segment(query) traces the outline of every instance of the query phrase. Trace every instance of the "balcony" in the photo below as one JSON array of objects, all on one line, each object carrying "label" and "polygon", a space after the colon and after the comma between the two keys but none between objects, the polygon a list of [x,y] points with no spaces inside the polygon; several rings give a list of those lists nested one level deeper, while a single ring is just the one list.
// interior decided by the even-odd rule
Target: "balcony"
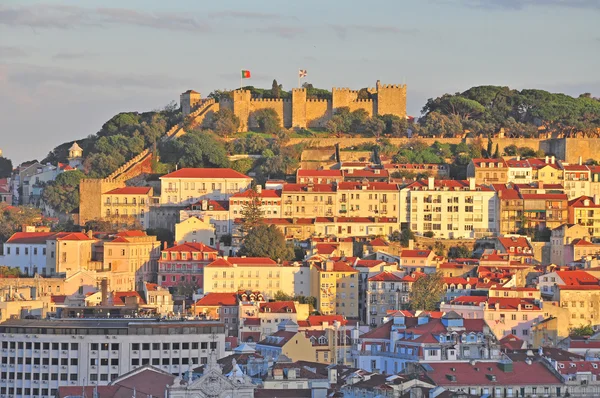
[{"label": "balcony", "polygon": [[166,193],[177,193],[178,191],[178,189],[176,188],[167,188],[163,191]]},{"label": "balcony", "polygon": [[343,197],[338,201],[341,203],[345,203],[347,202],[347,198]]}]

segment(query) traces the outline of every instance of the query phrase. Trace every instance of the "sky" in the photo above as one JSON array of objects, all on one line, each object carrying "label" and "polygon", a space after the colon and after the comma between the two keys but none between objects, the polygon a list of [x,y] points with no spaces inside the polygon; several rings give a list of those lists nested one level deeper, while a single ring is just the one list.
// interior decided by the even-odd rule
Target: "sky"
[{"label": "sky", "polygon": [[502,85],[517,89],[537,88],[576,96],[587,91],[600,97],[600,0],[308,0],[300,1],[266,0],[241,1],[155,0],[115,0],[58,1],[0,0],[0,150],[15,163],[42,158],[58,144],[94,135],[108,119],[119,112],[156,110],[179,98],[180,93],[191,88],[205,95],[216,89],[238,88],[241,68],[251,70],[252,78],[244,83],[269,88],[274,78],[287,90],[297,85],[298,68],[309,71],[305,81],[322,88],[341,87],[373,87],[377,79],[386,84],[408,84],[408,113],[417,117],[427,98],[463,91],[478,85]]}]

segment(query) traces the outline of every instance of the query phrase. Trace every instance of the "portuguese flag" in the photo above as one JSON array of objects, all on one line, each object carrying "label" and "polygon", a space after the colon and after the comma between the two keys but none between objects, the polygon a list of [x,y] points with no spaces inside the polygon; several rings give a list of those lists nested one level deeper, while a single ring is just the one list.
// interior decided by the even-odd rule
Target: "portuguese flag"
[{"label": "portuguese flag", "polygon": [[250,78],[251,76],[251,72],[248,70],[242,70],[241,73],[241,77],[244,79]]}]

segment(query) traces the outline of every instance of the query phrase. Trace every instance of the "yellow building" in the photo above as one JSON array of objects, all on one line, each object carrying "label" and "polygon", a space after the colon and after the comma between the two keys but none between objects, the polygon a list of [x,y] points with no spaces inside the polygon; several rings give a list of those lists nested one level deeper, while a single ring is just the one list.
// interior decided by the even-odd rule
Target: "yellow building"
[{"label": "yellow building", "polygon": [[256,351],[260,353],[264,358],[270,358],[277,359],[280,355],[284,355],[294,361],[315,361],[316,355],[316,349],[312,344],[311,340],[304,333],[297,330],[298,325],[295,325],[295,328],[289,328],[292,330],[286,330],[282,328],[276,332],[268,336],[256,344]]},{"label": "yellow building", "polygon": [[221,293],[236,292],[240,290],[249,290],[262,292],[266,298],[273,298],[276,292],[280,290],[288,294],[308,296],[310,292],[310,268],[299,265],[284,265],[267,258],[241,257],[225,257],[213,261],[204,268],[203,283],[204,293],[216,292]]},{"label": "yellow building", "polygon": [[598,325],[600,318],[600,286],[596,285],[573,285],[569,286],[557,286],[557,292],[554,297],[557,298],[561,308],[568,309],[569,313],[569,328],[572,328],[589,325]]},{"label": "yellow building", "polygon": [[327,260],[319,265],[314,264],[311,270],[311,284],[312,296],[316,297],[317,301],[316,309],[323,315],[331,315],[336,314],[343,315],[349,318],[357,318],[359,314],[359,310],[358,301],[359,297],[358,290],[359,279],[358,277],[359,271],[342,261],[335,262],[330,260]]},{"label": "yellow building", "polygon": [[125,187],[121,188],[116,188],[102,194],[101,203],[101,212],[103,219],[118,222],[122,220],[125,222],[138,221],[140,225],[144,229],[148,227],[149,223],[150,199],[153,195],[153,191],[152,187]]},{"label": "yellow building", "polygon": [[161,195],[160,203],[163,205],[187,205],[192,204],[204,199],[213,200],[226,200],[231,196],[238,192],[247,190],[250,186],[253,179],[234,170],[226,168],[183,168],[160,177],[161,183]]},{"label": "yellow building", "polygon": [[155,236],[149,236],[141,231],[125,231],[116,234],[116,238],[104,244],[104,255],[102,272],[105,272],[110,279],[110,289],[113,291],[125,291],[141,289],[143,282],[156,282],[156,277],[158,269],[158,261],[160,257],[160,243]]},{"label": "yellow building", "polygon": [[211,223],[209,218],[204,219],[195,217],[190,217],[185,220],[180,222],[175,225],[175,243],[180,244],[187,242],[199,242],[209,246],[214,247],[216,243],[215,225]]},{"label": "yellow building", "polygon": [[51,273],[70,273],[82,270],[87,270],[94,267],[90,264],[92,261],[92,246],[98,241],[91,236],[91,233],[87,234],[78,232],[74,233],[58,233],[46,241],[46,268]]},{"label": "yellow building", "polygon": [[341,215],[346,215],[354,217],[373,217],[377,216],[388,217],[398,217],[399,193],[398,185],[384,182],[343,182],[338,184],[337,189],[337,196],[339,203],[337,212]]},{"label": "yellow building", "polygon": [[557,163],[554,156],[550,157],[546,156],[546,159],[528,159],[529,164],[532,166],[532,179],[543,185],[550,184],[563,184],[563,171]]},{"label": "yellow building", "polygon": [[297,217],[306,218],[334,216],[337,207],[336,200],[336,189],[335,184],[315,184],[311,182],[307,184],[285,184],[282,191],[283,209],[283,216],[291,218]]}]

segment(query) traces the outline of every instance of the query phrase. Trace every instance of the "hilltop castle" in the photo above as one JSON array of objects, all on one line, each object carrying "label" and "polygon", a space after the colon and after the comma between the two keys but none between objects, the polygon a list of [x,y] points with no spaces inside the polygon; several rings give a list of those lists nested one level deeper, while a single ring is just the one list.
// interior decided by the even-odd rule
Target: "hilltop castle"
[{"label": "hilltop castle", "polygon": [[358,91],[347,88],[332,88],[332,100],[322,99],[307,99],[307,92],[305,88],[293,88],[291,99],[272,99],[252,98],[250,90],[234,90],[232,99],[221,99],[218,103],[212,99],[202,99],[200,93],[192,90],[188,90],[180,96],[183,115],[192,117],[195,125],[208,125],[211,120],[211,114],[221,109],[231,109],[240,120],[240,131],[245,131],[258,126],[252,114],[258,110],[268,108],[274,109],[278,114],[284,128],[323,128],[336,110],[342,107],[347,107],[352,111],[363,108],[370,116],[390,114],[398,116],[402,118],[406,117],[406,85],[384,85],[377,81],[376,87],[367,89],[373,99],[358,99]]}]

